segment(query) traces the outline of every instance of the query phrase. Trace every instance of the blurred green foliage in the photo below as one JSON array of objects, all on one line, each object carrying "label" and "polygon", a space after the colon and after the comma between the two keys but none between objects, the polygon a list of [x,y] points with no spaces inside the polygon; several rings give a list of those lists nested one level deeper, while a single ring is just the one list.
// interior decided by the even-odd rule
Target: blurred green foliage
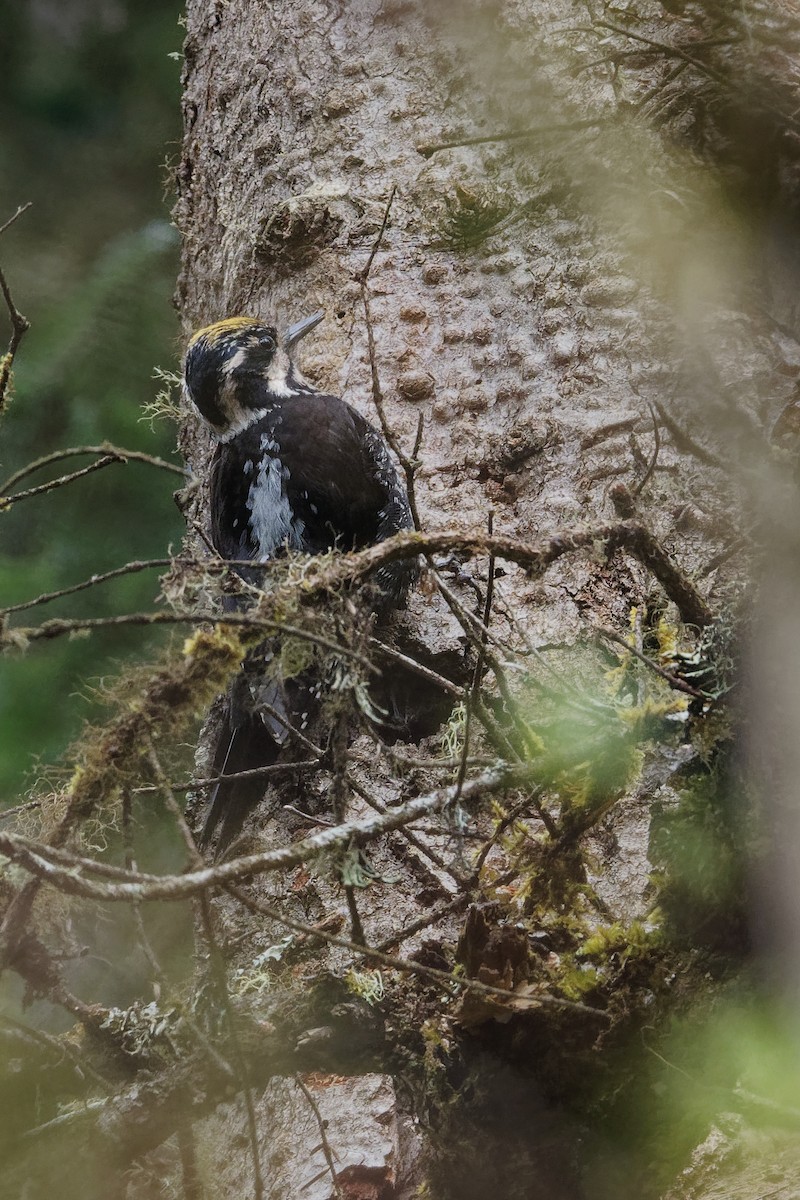
[{"label": "blurred green foliage", "polygon": [[[159,0],[52,0],[42,3],[0,3],[0,25],[5,46],[0,83],[0,224],[27,200],[33,206],[0,240],[0,259],[16,303],[33,324],[15,361],[13,402],[0,430],[0,475],[4,479],[35,458],[61,448],[105,441],[165,457],[174,456],[174,430],[141,422],[141,409],[160,387],[152,378],[154,366],[175,367],[178,330],[171,300],[178,259],[178,235],[169,223],[165,162],[179,138],[179,7]],[[0,544],[0,606],[16,603],[135,559],[163,556],[180,537],[181,522],[171,497],[181,480],[147,465],[113,465],[59,490],[18,504],[2,516]],[[0,801],[14,801],[34,760],[53,761],[93,710],[93,702],[76,701],[75,691],[87,695],[96,680],[115,670],[115,660],[146,654],[153,644],[134,629],[33,646],[25,656],[4,659],[0,676]],[[151,608],[158,590],[157,573],[149,570],[18,615],[14,624],[27,624],[57,615],[102,615]],[[63,462],[26,480],[26,487],[89,464],[88,457]]]}]

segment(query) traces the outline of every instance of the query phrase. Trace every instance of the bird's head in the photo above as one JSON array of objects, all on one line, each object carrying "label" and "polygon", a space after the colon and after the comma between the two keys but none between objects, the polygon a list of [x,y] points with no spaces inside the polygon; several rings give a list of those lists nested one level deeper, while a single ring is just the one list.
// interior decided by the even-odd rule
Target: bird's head
[{"label": "bird's head", "polygon": [[229,438],[251,423],[255,415],[276,400],[313,390],[294,367],[291,354],[296,343],[323,319],[321,311],[292,325],[281,340],[275,328],[254,317],[244,316],[231,317],[200,329],[190,339],[184,363],[184,390],[187,398],[221,439]]}]

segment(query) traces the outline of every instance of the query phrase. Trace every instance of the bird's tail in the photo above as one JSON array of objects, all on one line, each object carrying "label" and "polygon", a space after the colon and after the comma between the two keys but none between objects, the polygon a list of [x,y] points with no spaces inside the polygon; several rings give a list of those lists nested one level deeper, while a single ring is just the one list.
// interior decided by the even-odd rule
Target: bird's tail
[{"label": "bird's tail", "polygon": [[215,856],[219,857],[239,834],[247,816],[263,797],[268,779],[262,769],[275,764],[284,747],[292,741],[292,729],[302,728],[306,724],[314,695],[303,676],[286,681],[279,678],[265,678],[252,670],[252,663],[248,663],[233,683],[226,697],[225,713],[214,758],[213,775],[216,779],[209,797],[206,817],[199,838],[200,849],[205,849],[215,840]]},{"label": "bird's tail", "polygon": [[210,794],[206,818],[199,839],[200,848],[205,849],[211,844],[219,827],[215,850],[216,856],[220,855],[238,835],[246,817],[263,796],[267,780],[262,772],[252,775],[245,774],[273,764],[281,748],[257,715],[251,715],[246,720],[234,721],[229,707],[220,735],[214,762],[213,774],[217,780]]}]

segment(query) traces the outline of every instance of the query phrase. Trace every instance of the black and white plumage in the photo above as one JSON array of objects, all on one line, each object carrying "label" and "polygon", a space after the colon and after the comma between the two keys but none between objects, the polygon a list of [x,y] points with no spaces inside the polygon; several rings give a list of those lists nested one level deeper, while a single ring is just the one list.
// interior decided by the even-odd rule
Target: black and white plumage
[{"label": "black and white plumage", "polygon": [[[407,497],[381,434],[340,397],[319,392],[298,373],[290,357],[293,346],[323,318],[319,314],[293,325],[281,344],[274,328],[253,317],[232,317],[197,331],[189,343],[184,368],[184,393],[213,431],[218,441],[211,467],[210,489],[212,542],[222,558],[264,563],[288,551],[311,553],[364,548],[413,525]],[[281,684],[258,682],[259,668],[251,657],[229,696],[227,745],[216,767],[224,775],[266,763],[288,736],[281,715],[290,723],[294,706]],[[400,604],[414,576],[414,567],[402,562],[376,571],[379,607]],[[232,785],[220,785],[212,800],[202,839],[207,842],[228,803]],[[241,577],[258,585],[264,573],[239,566]],[[220,843],[231,840],[222,829]]]}]

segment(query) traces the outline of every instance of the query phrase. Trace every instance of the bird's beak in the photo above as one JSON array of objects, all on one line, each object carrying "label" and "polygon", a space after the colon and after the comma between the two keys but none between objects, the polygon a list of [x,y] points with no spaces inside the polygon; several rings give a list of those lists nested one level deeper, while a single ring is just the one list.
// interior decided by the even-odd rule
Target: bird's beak
[{"label": "bird's beak", "polygon": [[286,333],[284,341],[284,348],[289,351],[308,333],[312,330],[323,320],[325,315],[323,311],[319,311],[311,316],[305,318],[291,325]]}]

